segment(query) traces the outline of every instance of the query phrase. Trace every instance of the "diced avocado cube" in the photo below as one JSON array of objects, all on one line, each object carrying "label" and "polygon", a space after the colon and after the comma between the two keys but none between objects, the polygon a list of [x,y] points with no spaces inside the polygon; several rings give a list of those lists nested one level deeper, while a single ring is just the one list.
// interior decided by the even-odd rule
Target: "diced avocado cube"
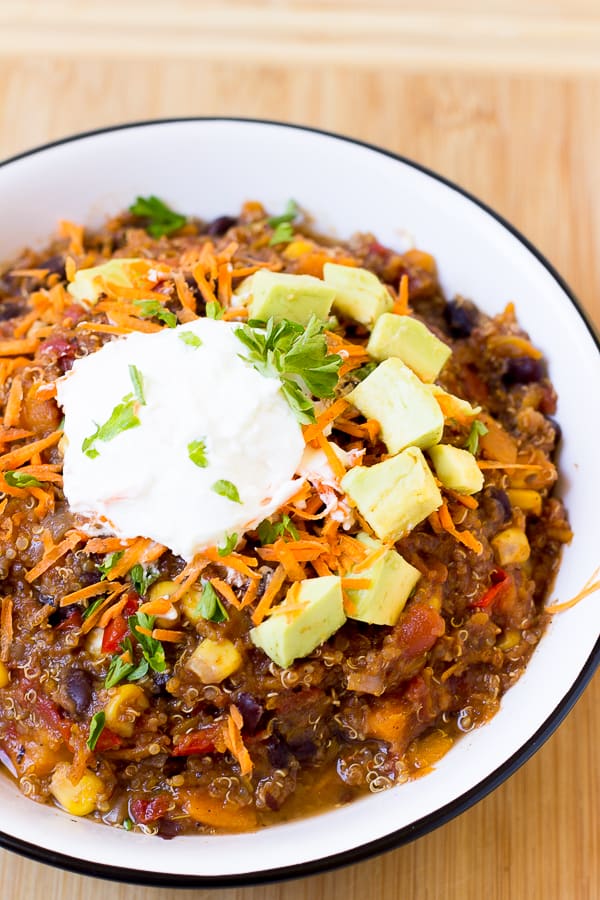
[{"label": "diced avocado cube", "polygon": [[481,407],[477,406],[473,407],[469,402],[446,391],[437,384],[426,384],[425,386],[438,403],[441,409],[445,419],[455,419],[459,422],[466,422],[473,418],[481,412]]},{"label": "diced avocado cube", "polygon": [[375,274],[363,268],[351,267],[327,262],[323,268],[324,281],[335,291],[335,298],[333,302],[333,309],[335,313],[358,322],[371,329],[379,316],[392,308],[393,302],[388,290]]},{"label": "diced avocado cube", "polygon": [[408,315],[398,315],[391,313],[383,313],[376,321],[367,346],[368,353],[379,362],[394,356],[400,359],[424,382],[433,382],[452,353],[451,348],[438,338],[420,321]]},{"label": "diced avocado cube", "polygon": [[250,318],[266,321],[272,316],[276,321],[286,319],[306,326],[312,315],[322,320],[327,320],[335,294],[334,290],[319,279],[310,275],[298,275],[274,272],[262,269],[248,278],[238,288],[235,295],[243,302],[245,298],[249,303]]},{"label": "diced avocado cube", "polygon": [[344,624],[346,617],[343,606],[341,580],[339,576],[323,576],[296,582],[289,590],[285,599],[266,620],[249,632],[253,643],[260,648],[278,665],[287,668],[295,659],[305,657],[326,640]]},{"label": "diced avocado cube", "polygon": [[390,358],[382,363],[347,396],[348,400],[362,412],[365,417],[375,419],[380,425],[382,438],[391,454],[395,454],[409,446],[416,446],[425,449],[439,442],[442,436],[444,425],[444,418],[439,404],[419,379],[400,359]]},{"label": "diced avocado cube", "polygon": [[133,282],[130,269],[131,264],[140,263],[140,259],[132,259],[120,258],[111,260],[101,265],[77,271],[73,280],[67,288],[68,292],[79,302],[86,304],[95,304],[103,292],[102,284],[103,280],[122,287],[133,287]]},{"label": "diced avocado cube", "polygon": [[438,477],[441,483],[446,487],[459,493],[466,494],[476,493],[482,489],[484,479],[481,471],[478,466],[474,456],[466,450],[449,445],[439,444],[428,451]]},{"label": "diced avocado cube", "polygon": [[380,540],[385,541],[396,540],[410,531],[431,513],[442,505],[442,498],[432,473],[420,449],[416,447],[409,447],[401,453],[373,466],[357,466],[348,471],[341,482],[341,486]]},{"label": "diced avocado cube", "polygon": [[[371,588],[358,589],[346,588],[346,593],[349,601],[346,605],[346,612],[349,618],[373,624],[394,626],[420,576],[420,572],[393,549],[389,549],[366,569],[355,577],[371,580]],[[356,538],[367,547],[369,553],[383,549],[384,545],[362,532]],[[349,582],[353,576],[350,572]]]}]

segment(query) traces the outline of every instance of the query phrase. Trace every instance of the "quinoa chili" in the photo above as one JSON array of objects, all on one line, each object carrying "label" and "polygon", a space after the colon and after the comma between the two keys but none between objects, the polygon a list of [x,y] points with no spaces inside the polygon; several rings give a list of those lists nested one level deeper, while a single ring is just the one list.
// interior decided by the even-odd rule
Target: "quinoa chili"
[{"label": "quinoa chili", "polygon": [[[246,831],[344,804],[367,792],[382,790],[427,772],[458,738],[495,714],[503,694],[521,675],[547,624],[544,603],[570,530],[564,506],[552,491],[558,474],[553,459],[559,437],[555,394],[541,353],[519,327],[513,305],[489,318],[467,299],[443,297],[432,256],[418,249],[399,254],[365,233],[341,243],[314,233],[293,204],[272,219],[258,202],[247,202],[238,216],[222,216],[211,222],[187,219],[150,196],[93,232],[66,221],[45,252],[28,251],[0,268],[0,595],[0,759],[26,796],[121,828],[172,837],[182,833]],[[370,327],[340,315],[320,329],[330,358],[337,358],[335,390],[317,403],[303,430],[308,447],[323,453],[330,475],[308,477],[283,509],[243,535],[235,535],[186,562],[149,537],[94,536],[70,510],[62,490],[62,413],[56,401],[56,382],[79,359],[130,332],[152,333],[206,316],[245,324],[249,316],[238,287],[258,270],[321,277],[327,262],[369,271],[385,286],[392,312],[421,322],[452,351],[435,382],[444,419],[443,444],[469,451],[484,477],[482,490],[468,493],[437,483],[442,504],[382,550],[356,538],[370,527],[339,485],[349,466],[371,467],[391,457],[377,418],[362,415],[347,397],[377,366],[366,350]],[[284,668],[249,638],[304,581],[339,576],[348,618],[330,637]],[[416,572],[417,583],[393,626],[353,620],[350,591],[369,588],[368,570],[392,547]],[[95,305],[78,302],[67,289],[79,271],[118,259],[135,260],[130,287],[106,276]],[[206,652],[201,664],[193,663],[200,644]],[[192,449],[201,466],[203,447]]]}]

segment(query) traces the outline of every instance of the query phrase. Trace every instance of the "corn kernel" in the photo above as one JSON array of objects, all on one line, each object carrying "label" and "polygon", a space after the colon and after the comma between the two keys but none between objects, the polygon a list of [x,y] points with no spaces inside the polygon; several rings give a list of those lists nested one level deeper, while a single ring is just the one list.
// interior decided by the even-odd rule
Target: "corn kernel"
[{"label": "corn kernel", "polygon": [[103,781],[96,775],[87,769],[78,783],[74,786],[69,777],[70,765],[62,762],[54,771],[50,785],[50,791],[57,801],[68,813],[78,816],[84,816],[94,811],[97,807],[99,799],[106,789]]},{"label": "corn kernel", "polygon": [[288,259],[296,259],[308,253],[313,249],[313,245],[309,242],[305,240],[296,240],[287,245],[283,252],[284,257]]},{"label": "corn kernel", "polygon": [[506,652],[514,648],[521,640],[521,632],[516,629],[507,629],[507,630],[497,645],[500,649]]},{"label": "corn kernel", "polygon": [[514,563],[522,563],[529,559],[530,553],[530,546],[525,532],[518,528],[514,527],[509,527],[496,535],[491,541],[498,564],[502,566]]},{"label": "corn kernel", "polygon": [[148,602],[154,601],[160,599],[169,599],[179,587],[179,586],[176,582],[169,580],[155,582],[149,589],[147,597]]},{"label": "corn kernel", "polygon": [[181,601],[181,608],[183,613],[190,623],[195,625],[204,618],[199,611],[199,606],[202,595],[202,591],[196,588],[191,588],[184,596]]},{"label": "corn kernel", "polygon": [[136,720],[144,709],[148,708],[149,703],[148,698],[141,687],[131,684],[118,686],[110,698],[105,709],[105,725],[112,731],[122,737],[132,737]]},{"label": "corn kernel", "polygon": [[10,680],[10,674],[6,666],[3,662],[0,662],[0,689],[5,687],[9,684]]},{"label": "corn kernel", "polygon": [[530,512],[537,516],[541,515],[542,507],[542,497],[538,491],[526,489],[517,489],[513,488],[506,491],[512,506],[516,506],[525,512]]},{"label": "corn kernel", "polygon": [[220,683],[240,667],[242,663],[241,655],[233,643],[226,639],[218,641],[207,638],[201,642],[193,652],[186,664],[187,668],[199,677],[202,682],[206,684]]}]

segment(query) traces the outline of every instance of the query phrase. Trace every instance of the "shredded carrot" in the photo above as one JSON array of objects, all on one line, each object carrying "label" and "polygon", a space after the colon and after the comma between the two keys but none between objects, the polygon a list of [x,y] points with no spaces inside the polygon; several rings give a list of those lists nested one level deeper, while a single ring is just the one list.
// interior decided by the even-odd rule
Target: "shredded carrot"
[{"label": "shredded carrot", "polygon": [[44,573],[47,569],[56,564],[56,562],[82,542],[83,538],[81,533],[73,530],[69,532],[65,538],[57,545],[47,552],[37,564],[25,574],[25,578],[30,584]]},{"label": "shredded carrot", "polygon": [[211,578],[211,584],[224,598],[236,608],[239,609],[241,605],[236,595],[230,585],[226,582],[218,578]]},{"label": "shredded carrot", "polygon": [[526,356],[535,359],[540,359],[543,355],[541,351],[532,345],[530,341],[516,335],[494,335],[489,338],[488,343],[491,349],[495,351],[500,355],[512,357],[519,357]]},{"label": "shredded carrot", "polygon": [[34,432],[24,429],[4,429],[0,427],[0,444],[9,443],[18,440],[24,439],[32,436]]},{"label": "shredded carrot", "polygon": [[249,581],[248,586],[245,592],[240,605],[240,609],[244,609],[252,604],[255,600],[257,595],[260,582],[260,579],[254,579]]},{"label": "shredded carrot", "polygon": [[60,602],[60,606],[63,607],[106,593],[110,593],[115,587],[119,586],[117,582],[111,581],[101,581],[80,589],[63,596]]},{"label": "shredded carrot", "polygon": [[233,321],[239,319],[248,318],[249,314],[249,310],[245,307],[232,307],[224,311],[222,318],[225,321]]},{"label": "shredded carrot", "polygon": [[217,285],[217,291],[218,299],[223,307],[228,307],[231,301],[232,289],[232,267],[230,262],[226,261],[218,266]]},{"label": "shredded carrot", "polygon": [[477,509],[479,505],[477,500],[473,496],[460,493],[448,488],[444,488],[445,493],[451,498],[471,510]]},{"label": "shredded carrot", "polygon": [[184,639],[186,635],[185,631],[156,628],[152,630],[151,635],[155,640],[166,642],[178,642]]},{"label": "shredded carrot", "polygon": [[13,611],[13,601],[10,596],[2,598],[0,616],[0,659],[4,662],[8,660],[10,653],[10,649],[13,637],[13,621],[12,617]]},{"label": "shredded carrot", "polygon": [[26,488],[29,492],[38,502],[35,508],[35,514],[38,519],[42,519],[50,510],[51,513],[54,509],[54,495],[50,490],[46,490],[42,488],[33,486]]},{"label": "shredded carrot", "polygon": [[56,383],[48,383],[39,385],[36,390],[36,400],[45,400],[54,398],[57,394],[57,387]]},{"label": "shredded carrot", "polygon": [[122,612],[128,602],[128,598],[124,597],[116,603],[105,610],[101,616],[98,623],[100,627],[104,628],[115,618]]},{"label": "shredded carrot", "polygon": [[174,273],[174,281],[178,298],[183,307],[196,316],[197,311],[196,298],[194,294],[191,290],[185,279],[181,273]]},{"label": "shredded carrot", "polygon": [[304,427],[304,439],[307,444],[319,436],[329,424],[335,420],[349,405],[349,401],[344,398],[339,398],[318,416],[315,423]]},{"label": "shredded carrot", "polygon": [[197,554],[174,579],[179,585],[176,591],[169,598],[174,605],[194,584],[203,570],[208,565],[208,561],[201,554]]},{"label": "shredded carrot", "polygon": [[100,333],[104,333],[112,335],[123,335],[131,333],[133,329],[122,326],[111,325],[103,323],[87,322],[79,322],[76,328],[86,331]]},{"label": "shredded carrot", "polygon": [[40,342],[35,338],[24,338],[22,339],[14,339],[0,340],[0,357],[34,354],[37,349]]},{"label": "shredded carrot", "polygon": [[231,705],[227,722],[227,727],[224,733],[224,737],[227,748],[235,758],[240,766],[241,776],[249,775],[253,769],[253,764],[249,753],[243,741],[241,730],[243,726],[243,719],[240,712],[235,705]]},{"label": "shredded carrot", "polygon": [[135,564],[153,561],[148,555],[152,556],[153,551],[157,551],[159,556],[165,551],[164,547],[147,538],[136,538],[125,551],[123,555],[110,570],[110,576],[114,580],[124,577],[131,569]]},{"label": "shredded carrot", "polygon": [[257,561],[251,557],[234,554],[229,554],[225,556],[220,555],[217,548],[209,548],[202,551],[200,555],[206,560],[218,563],[226,568],[230,568],[250,578],[259,578],[260,576],[256,573],[251,571],[250,566],[257,567]]},{"label": "shredded carrot", "polygon": [[325,576],[329,576],[333,573],[329,567],[321,557],[319,557],[314,560],[311,563],[317,575],[321,577]]},{"label": "shredded carrot", "polygon": [[22,499],[27,497],[27,491],[22,488],[13,487],[11,484],[10,486],[1,472],[0,475],[0,491],[1,491],[9,496],[20,498]]},{"label": "shredded carrot", "polygon": [[543,465],[535,464],[513,463],[496,461],[496,460],[491,461],[487,460],[477,460],[477,464],[481,470],[496,469],[507,469],[511,470],[516,469],[539,470],[545,467],[541,466]]},{"label": "shredded carrot", "polygon": [[343,463],[334,450],[332,443],[329,442],[323,433],[318,433],[316,437],[316,441],[318,445],[323,451],[327,459],[328,464],[333,472],[335,479],[340,483],[346,473],[346,470]]},{"label": "shredded carrot", "polygon": [[46,268],[23,268],[21,269],[13,269],[9,272],[11,277],[32,277],[40,279],[44,279],[50,270]]},{"label": "shredded carrot", "polygon": [[160,597],[153,600],[142,603],[137,611],[148,615],[161,616],[168,614],[173,609],[173,605],[168,597]]},{"label": "shredded carrot", "polygon": [[126,548],[130,542],[124,542],[122,539],[114,537],[109,537],[107,538],[94,538],[86,542],[85,551],[88,555],[93,554],[105,554],[126,549]]},{"label": "shredded carrot", "polygon": [[392,309],[393,314],[406,315],[409,313],[409,280],[407,274],[403,274],[400,280],[399,291],[399,295]]},{"label": "shredded carrot", "polygon": [[136,631],[148,637],[152,637],[152,631],[144,626],[139,625],[136,627]]},{"label": "shredded carrot", "polygon": [[52,446],[58,442],[63,435],[62,430],[57,430],[45,438],[31,443],[22,447],[0,456],[0,471],[4,471],[17,468],[32,458],[35,454]]},{"label": "shredded carrot", "polygon": [[439,519],[441,526],[457,540],[469,549],[478,554],[482,553],[483,546],[474,536],[470,531],[466,530],[459,531],[452,520],[446,503],[444,501],[438,511]]},{"label": "shredded carrot", "polygon": [[83,242],[84,238],[84,231],[82,226],[67,220],[59,220],[59,232],[62,237],[69,239],[69,252],[81,256],[84,252]]},{"label": "shredded carrot", "polygon": [[368,578],[343,577],[341,580],[342,588],[346,590],[369,590],[372,586],[372,580]]},{"label": "shredded carrot", "polygon": [[106,597],[102,602],[85,620],[81,628],[82,634],[86,634],[93,629],[101,616],[107,608],[111,607],[117,597],[127,589],[127,585],[122,584]]},{"label": "shredded carrot", "polygon": [[568,610],[578,604],[581,600],[595,592],[600,590],[600,578],[598,577],[600,572],[600,567],[598,567],[580,591],[571,599],[562,603],[556,603],[545,607],[545,611],[550,614],[554,614]]},{"label": "shredded carrot", "polygon": [[275,570],[252,616],[252,621],[255,626],[259,625],[262,621],[275,600],[282,586],[286,579],[286,569],[280,564]]},{"label": "shredded carrot", "polygon": [[375,549],[353,567],[352,574],[357,574],[366,571],[374,565],[387,553],[390,548],[390,545],[384,545]]}]

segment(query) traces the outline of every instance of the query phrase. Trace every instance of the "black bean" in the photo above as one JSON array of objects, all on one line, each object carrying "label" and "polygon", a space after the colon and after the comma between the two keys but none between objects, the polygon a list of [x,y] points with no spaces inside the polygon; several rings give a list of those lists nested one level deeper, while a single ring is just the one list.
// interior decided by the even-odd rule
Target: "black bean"
[{"label": "black bean", "polygon": [[267,750],[269,761],[274,768],[279,769],[285,769],[288,767],[291,757],[290,751],[286,744],[277,734],[273,734],[266,743]]},{"label": "black bean", "polygon": [[302,738],[300,739],[289,742],[289,746],[293,754],[300,763],[306,763],[311,761],[315,756],[317,752],[317,746],[310,738]]},{"label": "black bean", "polygon": [[92,698],[92,688],[91,679],[88,673],[82,669],[74,668],[69,671],[66,678],[66,690],[68,695],[74,704],[76,713],[81,716],[85,713],[89,706]]},{"label": "black bean", "polygon": [[[491,485],[484,490],[484,502],[493,504],[497,509],[503,522],[509,521],[512,516],[512,510],[510,501],[506,491],[493,485]],[[494,518],[490,514],[490,518]]]},{"label": "black bean", "polygon": [[516,384],[528,384],[532,382],[539,381],[544,377],[544,370],[543,363],[539,360],[528,357],[517,357],[508,360],[505,372],[502,377],[503,383],[508,386]]},{"label": "black bean", "polygon": [[212,236],[223,236],[229,229],[237,224],[237,218],[225,215],[223,215],[210,222],[207,228],[207,233]]},{"label": "black bean", "polygon": [[25,302],[13,301],[9,300],[0,301],[0,321],[6,321],[25,314],[29,310]]},{"label": "black bean", "polygon": [[183,826],[179,823],[175,821],[167,819],[161,819],[158,825],[157,835],[166,840],[171,840],[182,832]]},{"label": "black bean", "polygon": [[454,338],[464,338],[469,337],[477,322],[479,314],[477,309],[471,302],[458,298],[447,302],[444,312],[444,316],[450,335]]},{"label": "black bean", "polygon": [[550,416],[546,416],[546,419],[553,429],[555,437],[555,447],[559,443],[562,437],[562,429],[560,425],[554,418]]},{"label": "black bean", "polygon": [[235,703],[242,716],[244,729],[250,734],[254,734],[257,730],[264,713],[264,708],[254,696],[246,692],[240,692],[235,699]]},{"label": "black bean", "polygon": [[48,270],[48,274],[58,274],[62,281],[66,278],[65,265],[65,259],[63,255],[55,255],[38,264],[37,268]]}]

